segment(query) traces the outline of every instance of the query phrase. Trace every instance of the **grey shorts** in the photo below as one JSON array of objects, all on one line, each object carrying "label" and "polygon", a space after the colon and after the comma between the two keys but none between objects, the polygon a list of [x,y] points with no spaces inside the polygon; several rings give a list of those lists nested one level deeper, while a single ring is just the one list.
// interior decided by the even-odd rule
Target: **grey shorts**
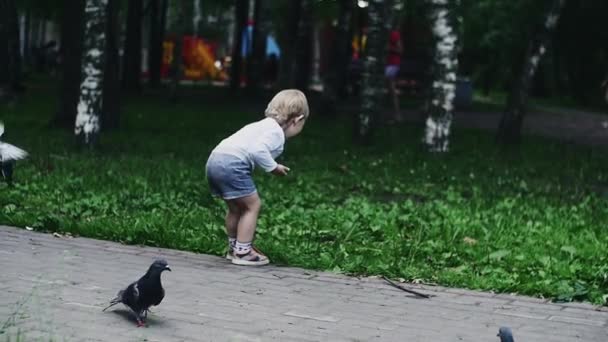
[{"label": "grey shorts", "polygon": [[210,156],[206,165],[206,177],[212,194],[227,200],[239,198],[247,196],[257,192],[255,185],[252,178],[252,169],[249,163],[233,155],[213,152]]}]

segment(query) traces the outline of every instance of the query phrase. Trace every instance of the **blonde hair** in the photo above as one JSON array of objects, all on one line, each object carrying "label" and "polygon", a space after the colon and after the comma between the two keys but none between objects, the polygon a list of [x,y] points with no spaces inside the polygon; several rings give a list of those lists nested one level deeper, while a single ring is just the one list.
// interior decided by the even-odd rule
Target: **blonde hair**
[{"label": "blonde hair", "polygon": [[285,89],[276,94],[269,103],[265,111],[265,116],[276,120],[279,124],[283,124],[294,118],[302,116],[306,119],[309,115],[309,108],[305,94],[299,90],[295,89]]}]

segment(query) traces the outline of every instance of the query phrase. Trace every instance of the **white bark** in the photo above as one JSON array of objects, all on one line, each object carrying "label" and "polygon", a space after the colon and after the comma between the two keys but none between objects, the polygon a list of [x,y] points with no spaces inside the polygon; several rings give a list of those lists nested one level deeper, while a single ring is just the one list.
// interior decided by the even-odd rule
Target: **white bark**
[{"label": "white bark", "polygon": [[201,0],[193,0],[194,2],[194,6],[193,27],[193,32],[196,37],[199,33],[199,25],[202,18],[201,12],[200,1]]},{"label": "white bark", "polygon": [[363,64],[363,69],[361,83],[362,87],[361,100],[361,107],[358,114],[357,131],[358,138],[363,142],[369,142],[371,138],[372,130],[374,122],[374,118],[377,114],[378,108],[384,87],[384,80],[383,73],[387,40],[387,30],[385,26],[389,23],[387,19],[388,15],[386,9],[392,7],[392,1],[388,0],[370,0],[368,8],[369,17],[368,22],[368,36],[366,49]]},{"label": "white bark", "polygon": [[103,60],[105,48],[105,8],[107,4],[107,0],[87,0],[85,7],[85,16],[86,24],[85,31],[84,52],[82,62],[82,68],[83,80],[80,87],[80,94],[75,125],[75,135],[82,137],[84,144],[91,144],[94,140],[99,132],[100,128],[100,116],[102,104]]},{"label": "white bark", "polygon": [[458,39],[454,25],[455,21],[451,12],[450,3],[455,0],[430,0],[433,6],[431,16],[433,23],[432,31],[436,42],[434,61],[434,68],[435,80],[432,85],[431,97],[423,142],[431,152],[447,152],[449,148],[449,136],[453,115],[458,63],[457,54],[457,45]]}]

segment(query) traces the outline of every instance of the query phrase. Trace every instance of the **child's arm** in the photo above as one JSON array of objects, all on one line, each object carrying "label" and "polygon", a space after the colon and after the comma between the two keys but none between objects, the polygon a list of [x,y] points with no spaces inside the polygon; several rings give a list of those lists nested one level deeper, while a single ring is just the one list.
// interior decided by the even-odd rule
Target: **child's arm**
[{"label": "child's arm", "polygon": [[286,176],[290,170],[290,168],[280,164],[279,163],[275,169],[271,171],[274,175],[281,176]]},{"label": "child's arm", "polygon": [[275,161],[270,152],[272,150],[279,148],[283,144],[284,138],[280,134],[273,132],[273,133],[264,135],[258,139],[253,147],[253,152],[252,156],[255,164],[266,172],[271,172],[276,170],[280,166],[282,166]]}]

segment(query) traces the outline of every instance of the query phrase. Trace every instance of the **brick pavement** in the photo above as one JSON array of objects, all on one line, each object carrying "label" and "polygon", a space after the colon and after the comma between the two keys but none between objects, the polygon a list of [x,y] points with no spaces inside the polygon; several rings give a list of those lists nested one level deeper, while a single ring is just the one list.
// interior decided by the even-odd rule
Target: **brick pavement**
[{"label": "brick pavement", "polygon": [[[496,334],[500,325],[512,326],[517,342],[544,341],[608,341],[608,308],[598,308],[585,303],[556,304],[534,298],[422,285],[407,285],[436,296],[431,299],[417,299],[374,278],[363,279],[301,269],[272,266],[257,268],[238,267],[219,257],[165,249],[122,245],[117,243],[81,238],[65,238],[8,227],[0,226],[0,341],[14,341],[17,336],[23,341],[318,341],[498,341]],[[163,283],[167,291],[166,299],[148,316],[148,327],[138,329],[119,305],[112,311],[101,311],[117,290],[139,277],[154,259],[160,255],[168,260],[174,272],[163,274]]]}]

